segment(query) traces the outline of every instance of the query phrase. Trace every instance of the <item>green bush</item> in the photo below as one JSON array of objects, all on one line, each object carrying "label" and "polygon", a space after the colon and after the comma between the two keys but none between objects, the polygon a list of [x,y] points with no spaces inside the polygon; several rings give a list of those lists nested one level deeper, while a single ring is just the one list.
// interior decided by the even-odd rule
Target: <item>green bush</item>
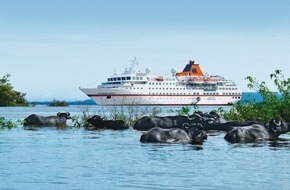
[{"label": "green bush", "polygon": [[279,93],[278,95],[274,92],[270,91],[268,87],[266,86],[265,82],[259,82],[254,78],[250,76],[245,79],[249,81],[248,88],[257,91],[263,97],[263,101],[261,102],[254,101],[254,102],[249,101],[239,102],[232,106],[229,112],[224,112],[223,110],[219,110],[225,118],[225,119],[229,120],[244,121],[248,120],[257,121],[268,122],[270,119],[279,117],[284,119],[289,122],[290,120],[290,78],[285,79],[285,78],[281,70],[277,70],[269,76],[273,81]]}]

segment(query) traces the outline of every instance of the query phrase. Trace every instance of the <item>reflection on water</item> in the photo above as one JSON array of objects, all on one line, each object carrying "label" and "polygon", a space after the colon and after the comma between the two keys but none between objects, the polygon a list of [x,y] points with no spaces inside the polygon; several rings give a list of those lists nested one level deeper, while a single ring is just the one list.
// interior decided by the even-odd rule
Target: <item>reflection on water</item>
[{"label": "reflection on water", "polygon": [[[11,130],[0,130],[0,189],[127,189],[232,189],[289,189],[290,169],[289,163],[290,153],[289,148],[290,136],[286,134],[276,141],[267,141],[244,144],[231,144],[224,140],[225,132],[210,132],[207,139],[203,145],[140,143],[139,140],[142,133],[131,129],[123,131],[111,131],[107,130],[97,131],[87,131],[80,129],[59,129],[53,128],[25,129],[20,126]],[[46,109],[19,108],[9,113],[10,117],[15,119],[37,111],[45,113]],[[69,108],[71,112],[81,114],[76,108]],[[58,111],[54,108],[51,112]],[[4,113],[3,108],[0,112]]]},{"label": "reflection on water", "polygon": [[270,148],[271,146],[274,151],[275,149],[276,148],[280,148],[278,149],[282,148],[286,148],[290,149],[290,143],[289,139],[283,138],[279,138],[278,140],[272,141],[268,141],[268,145]]}]

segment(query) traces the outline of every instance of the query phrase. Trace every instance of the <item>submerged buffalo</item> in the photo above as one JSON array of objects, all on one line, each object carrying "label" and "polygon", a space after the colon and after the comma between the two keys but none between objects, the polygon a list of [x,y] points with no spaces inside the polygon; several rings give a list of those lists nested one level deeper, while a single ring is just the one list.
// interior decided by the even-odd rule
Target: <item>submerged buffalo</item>
[{"label": "submerged buffalo", "polygon": [[273,140],[278,139],[279,135],[286,133],[290,131],[289,123],[287,123],[283,120],[278,118],[279,119],[273,119],[267,124],[254,123],[250,125],[246,126],[242,126],[236,125],[238,126],[233,126],[230,131],[227,132],[224,138],[229,142],[234,143],[249,143],[261,140]]},{"label": "submerged buffalo", "polygon": [[140,142],[145,143],[185,143],[198,144],[202,144],[205,138],[206,140],[207,136],[207,135],[203,128],[201,124],[192,124],[184,123],[182,127],[182,128],[163,129],[159,127],[155,127],[150,130],[142,135],[140,138]]},{"label": "submerged buffalo", "polygon": [[86,129],[91,130],[105,129],[120,130],[128,129],[130,127],[124,122],[126,121],[120,120],[106,120],[98,115],[95,115],[93,116],[86,121],[90,124],[92,124],[87,126],[86,125]]},{"label": "submerged buffalo", "polygon": [[189,124],[194,122],[192,118],[187,116],[171,116],[161,117],[157,116],[153,117],[145,116],[140,119],[134,124],[133,129],[143,131],[147,131],[155,127],[157,127],[165,129],[176,128],[182,128],[182,125],[185,123],[189,123]]},{"label": "submerged buffalo", "polygon": [[182,128],[183,123],[200,123],[204,128],[204,130],[225,130],[223,129],[227,127],[221,125],[227,122],[227,121],[219,115],[216,112],[212,111],[209,113],[199,111],[195,111],[192,115],[188,116],[173,116],[157,117],[159,116],[151,117],[147,116],[143,117],[136,122],[133,127],[136,130],[147,131],[155,127],[159,127],[164,129],[177,128]]},{"label": "submerged buffalo", "polygon": [[31,115],[24,119],[24,126],[33,126],[40,127],[47,126],[64,127],[66,126],[66,121],[71,118],[69,112],[58,112],[56,116],[42,116],[34,114]]}]

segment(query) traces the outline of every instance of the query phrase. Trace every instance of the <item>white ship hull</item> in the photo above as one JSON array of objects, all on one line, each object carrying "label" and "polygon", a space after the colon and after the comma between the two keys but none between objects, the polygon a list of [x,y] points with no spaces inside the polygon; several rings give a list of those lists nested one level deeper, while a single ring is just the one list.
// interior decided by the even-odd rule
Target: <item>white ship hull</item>
[{"label": "white ship hull", "polygon": [[160,95],[138,94],[124,94],[126,93],[120,94],[109,94],[99,93],[97,89],[89,88],[81,88],[80,90],[84,92],[88,96],[98,105],[151,105],[174,106],[179,105],[183,106],[190,105],[200,105],[198,106],[207,105],[218,106],[234,104],[240,99],[232,96],[220,95],[211,96],[201,95],[196,96],[190,95]]}]

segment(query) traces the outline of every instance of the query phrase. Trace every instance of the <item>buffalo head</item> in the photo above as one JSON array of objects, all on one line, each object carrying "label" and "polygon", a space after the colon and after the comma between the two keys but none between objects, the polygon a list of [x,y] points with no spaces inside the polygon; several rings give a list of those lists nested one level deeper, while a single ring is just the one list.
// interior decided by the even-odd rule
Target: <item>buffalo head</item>
[{"label": "buffalo head", "polygon": [[69,112],[59,112],[58,111],[57,116],[61,118],[71,119],[70,114]]},{"label": "buffalo head", "polygon": [[182,128],[186,131],[190,138],[192,144],[202,144],[203,140],[206,139],[207,139],[207,135],[203,128],[202,124],[198,123],[193,123],[187,124],[189,123],[184,123],[182,126]]},{"label": "buffalo head", "polygon": [[284,134],[290,131],[290,128],[289,123],[285,122],[283,119],[279,118],[274,118],[276,119],[271,119],[268,125],[270,131],[272,131],[275,135],[277,138],[280,134]]}]

